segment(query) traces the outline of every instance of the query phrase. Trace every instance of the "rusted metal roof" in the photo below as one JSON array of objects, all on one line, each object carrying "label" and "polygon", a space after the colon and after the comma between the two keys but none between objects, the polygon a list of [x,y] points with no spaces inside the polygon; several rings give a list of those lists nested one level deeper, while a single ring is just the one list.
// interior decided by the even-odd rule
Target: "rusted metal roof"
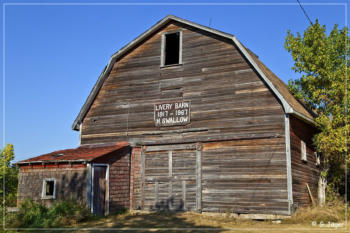
[{"label": "rusted metal roof", "polygon": [[15,163],[19,165],[31,163],[51,163],[55,162],[59,163],[64,162],[88,162],[100,157],[116,151],[126,147],[129,145],[128,142],[119,142],[115,144],[107,146],[84,146],[73,149],[60,150],[45,154]]}]

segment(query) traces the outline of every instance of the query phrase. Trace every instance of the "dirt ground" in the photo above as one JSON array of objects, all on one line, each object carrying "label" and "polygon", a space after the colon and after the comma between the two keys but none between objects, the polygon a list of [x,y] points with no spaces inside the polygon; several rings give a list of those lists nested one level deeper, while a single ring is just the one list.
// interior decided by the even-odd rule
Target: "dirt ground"
[{"label": "dirt ground", "polygon": [[82,229],[74,232],[114,232],[118,231],[137,232],[286,232],[290,233],[295,232],[350,232],[349,224],[345,224],[344,222],[337,223],[319,222],[314,222],[298,224],[291,224],[284,220],[280,222],[272,221],[265,221],[247,220],[235,219],[224,216],[209,216],[196,213],[123,213],[125,214],[113,215],[105,218],[101,218],[77,225],[76,227]]}]

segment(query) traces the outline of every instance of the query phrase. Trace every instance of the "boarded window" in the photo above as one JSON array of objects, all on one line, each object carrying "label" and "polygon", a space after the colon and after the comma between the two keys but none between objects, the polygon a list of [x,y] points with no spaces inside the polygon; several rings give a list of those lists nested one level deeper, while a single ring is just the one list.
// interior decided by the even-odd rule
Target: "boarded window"
[{"label": "boarded window", "polygon": [[56,180],[52,178],[48,178],[43,180],[42,195],[42,199],[55,199],[56,185]]},{"label": "boarded window", "polygon": [[303,141],[301,141],[301,158],[303,161],[307,161],[306,146],[305,142]]},{"label": "boarded window", "polygon": [[164,58],[164,65],[170,65],[179,64],[180,62],[180,32],[177,32],[173,33],[165,34],[164,51],[163,50]]}]

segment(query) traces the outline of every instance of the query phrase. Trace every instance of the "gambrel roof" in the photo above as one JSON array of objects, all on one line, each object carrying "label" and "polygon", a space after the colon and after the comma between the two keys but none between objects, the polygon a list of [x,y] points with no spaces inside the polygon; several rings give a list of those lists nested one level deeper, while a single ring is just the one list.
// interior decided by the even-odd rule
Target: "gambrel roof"
[{"label": "gambrel roof", "polygon": [[115,62],[120,58],[162,27],[171,22],[177,22],[186,25],[232,40],[233,43],[251,65],[282,104],[285,113],[292,114],[309,123],[314,124],[314,114],[302,104],[290,93],[286,84],[281,80],[259,60],[257,56],[255,55],[240,42],[234,35],[219,31],[172,15],[168,15],[138,37],[122,48],[119,51],[112,55],[107,65],[99,77],[82,108],[79,113],[72,126],[73,130],[79,130],[79,126],[83,120],[88,111],[102,86],[103,83],[108,76]]}]

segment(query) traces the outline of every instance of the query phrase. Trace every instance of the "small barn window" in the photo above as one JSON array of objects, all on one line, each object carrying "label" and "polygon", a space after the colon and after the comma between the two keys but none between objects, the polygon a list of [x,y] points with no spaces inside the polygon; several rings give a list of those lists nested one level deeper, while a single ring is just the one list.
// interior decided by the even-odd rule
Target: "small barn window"
[{"label": "small barn window", "polygon": [[56,189],[56,180],[52,178],[48,178],[43,180],[42,195],[42,199],[55,199]]},{"label": "small barn window", "polygon": [[319,166],[320,164],[320,157],[318,153],[316,152],[314,152],[316,160],[316,166]]},{"label": "small barn window", "polygon": [[181,35],[182,35],[181,31],[177,31],[179,32],[167,33],[163,34],[162,39],[162,53],[161,66],[165,66],[172,65],[181,64],[182,60],[181,55],[182,57],[182,51],[181,53],[182,47],[182,40]]},{"label": "small barn window", "polygon": [[303,161],[307,161],[306,147],[306,143],[303,141],[301,141],[301,158]]}]

